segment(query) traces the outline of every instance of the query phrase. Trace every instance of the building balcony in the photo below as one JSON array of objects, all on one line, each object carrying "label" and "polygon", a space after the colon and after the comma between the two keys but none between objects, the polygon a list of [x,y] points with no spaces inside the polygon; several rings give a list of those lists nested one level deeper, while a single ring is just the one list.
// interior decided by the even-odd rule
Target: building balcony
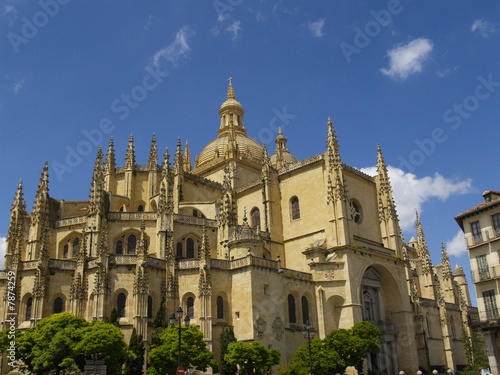
[{"label": "building balcony", "polygon": [[479,311],[479,319],[469,320],[469,325],[473,327],[489,328],[496,327],[500,327],[500,311],[497,307],[492,309]]},{"label": "building balcony", "polygon": [[489,242],[495,241],[500,239],[500,228],[498,229],[491,227],[487,227],[482,229],[481,234],[473,236],[470,232],[465,235],[466,242],[469,249],[476,247]]},{"label": "building balcony", "polygon": [[473,283],[483,282],[500,278],[500,264],[494,264],[496,265],[492,265],[485,269],[479,270],[474,270],[470,273],[472,273],[472,277]]}]

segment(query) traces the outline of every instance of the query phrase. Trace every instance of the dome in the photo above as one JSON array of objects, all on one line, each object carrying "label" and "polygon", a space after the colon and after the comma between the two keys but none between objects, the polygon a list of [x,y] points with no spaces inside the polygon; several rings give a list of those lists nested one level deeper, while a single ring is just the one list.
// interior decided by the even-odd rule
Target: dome
[{"label": "dome", "polygon": [[283,134],[280,126],[278,130],[278,135],[275,141],[276,145],[276,150],[275,154],[271,156],[270,160],[272,165],[278,169],[282,168],[288,165],[298,162],[298,159],[290,153],[287,147],[287,139]]},{"label": "dome", "polygon": [[[286,166],[298,162],[298,159],[288,151],[284,151],[283,153],[282,151],[282,157],[284,166]],[[277,164],[277,154],[273,154],[270,159],[273,166],[276,166]]]},{"label": "dome", "polygon": [[195,169],[206,166],[215,164],[226,159],[238,159],[247,161],[254,164],[260,168],[263,160],[263,147],[256,141],[247,136],[243,121],[244,110],[240,102],[235,99],[235,94],[231,79],[230,77],[227,95],[227,100],[222,103],[219,111],[220,119],[220,123],[218,131],[218,137],[206,145],[196,159]]},{"label": "dome", "polygon": [[[196,168],[197,168],[208,162],[218,159],[225,159],[229,151],[230,137],[228,132],[220,134],[216,139],[207,144],[198,156],[196,160]],[[250,138],[243,133],[235,132],[235,138],[238,154],[243,156],[244,159],[252,159],[257,163],[261,164],[263,159],[263,147],[256,141]]]}]

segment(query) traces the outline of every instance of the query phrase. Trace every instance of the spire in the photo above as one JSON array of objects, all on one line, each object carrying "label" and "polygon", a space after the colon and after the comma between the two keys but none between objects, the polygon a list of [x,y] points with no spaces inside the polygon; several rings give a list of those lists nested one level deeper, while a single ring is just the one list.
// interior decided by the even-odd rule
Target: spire
[{"label": "spire", "polygon": [[181,144],[181,140],[179,137],[177,143],[175,158],[174,159],[174,172],[175,174],[179,174],[183,172],[183,158]]},{"label": "spire", "polygon": [[150,149],[149,159],[148,163],[149,167],[149,170],[155,170],[157,169],[158,159],[158,155],[156,139],[156,135],[154,134],[153,133]]},{"label": "spire", "polygon": [[206,227],[204,223],[202,230],[202,236],[199,254],[200,267],[203,268],[205,265],[208,269],[210,266],[210,249],[209,240],[206,231]]},{"label": "spire", "polygon": [[171,169],[170,162],[170,157],[169,153],[168,148],[165,148],[165,151],[163,156],[162,171],[162,178],[166,178],[170,172],[170,167]]},{"label": "spire", "polygon": [[36,196],[33,211],[33,219],[32,223],[37,224],[41,219],[46,217],[49,213],[49,200],[48,177],[48,162],[45,162],[36,194]]},{"label": "spire", "polygon": [[116,164],[115,157],[114,144],[113,137],[110,137],[110,139],[106,158],[105,165],[105,174],[108,175],[113,174],[115,170]]},{"label": "spire", "polygon": [[230,76],[228,80],[229,82],[227,95],[227,99],[235,99],[235,93],[232,82],[233,78],[231,77]]},{"label": "spire", "polygon": [[416,216],[417,238],[417,254],[422,261],[422,268],[423,274],[432,274],[432,265],[428,248],[426,242],[421,222],[417,211]]},{"label": "spire", "polygon": [[442,257],[443,275],[443,279],[446,280],[452,280],[453,278],[452,270],[449,258],[447,254],[447,250],[444,243],[442,243]]},{"label": "spire", "polygon": [[335,131],[331,117],[329,117],[328,120],[327,141],[328,159],[331,168],[341,168],[341,159],[339,150],[339,146]]},{"label": "spire", "polygon": [[133,134],[131,134],[129,140],[125,161],[125,169],[128,170],[133,170],[135,166],[135,160],[134,141]]},{"label": "spire", "polygon": [[184,162],[183,160],[184,166],[184,170],[188,172],[192,171],[191,162],[190,152],[189,147],[187,139],[186,141],[184,151]]},{"label": "spire", "polygon": [[102,148],[99,146],[94,167],[91,185],[91,189],[89,202],[88,215],[102,214],[104,207],[104,176],[103,157]]},{"label": "spire", "polygon": [[[8,268],[13,266],[13,263],[18,263],[20,254],[22,242],[24,221],[26,213],[26,204],[23,195],[23,189],[22,180],[20,180],[14,199],[11,210],[11,214],[7,238],[7,244],[5,266]],[[15,257],[15,261],[13,261]]]},{"label": "spire", "polygon": [[14,201],[12,205],[11,212],[15,211],[25,215],[26,212],[26,203],[23,197],[23,186],[22,179],[20,179],[14,199]]}]

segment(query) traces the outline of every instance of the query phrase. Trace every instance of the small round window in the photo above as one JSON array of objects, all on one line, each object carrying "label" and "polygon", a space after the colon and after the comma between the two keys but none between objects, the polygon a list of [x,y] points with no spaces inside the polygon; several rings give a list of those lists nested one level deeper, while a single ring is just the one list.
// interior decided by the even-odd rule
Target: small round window
[{"label": "small round window", "polygon": [[362,213],[361,208],[358,202],[353,200],[350,203],[350,212],[351,218],[354,222],[359,223],[362,221]]}]

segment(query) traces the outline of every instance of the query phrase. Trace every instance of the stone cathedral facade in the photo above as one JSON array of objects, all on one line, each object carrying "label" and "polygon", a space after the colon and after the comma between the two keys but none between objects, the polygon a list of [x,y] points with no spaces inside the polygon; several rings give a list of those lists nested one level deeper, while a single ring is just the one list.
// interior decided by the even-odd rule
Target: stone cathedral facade
[{"label": "stone cathedral facade", "polygon": [[92,176],[89,200],[76,201],[56,199],[49,195],[48,164],[43,168],[32,212],[27,212],[22,183],[18,186],[11,212],[5,268],[0,274],[0,314],[5,327],[10,313],[7,296],[9,274],[16,274],[15,305],[19,328],[26,329],[55,312],[68,311],[87,320],[108,318],[114,306],[118,308],[119,322],[127,340],[134,326],[145,338],[150,339],[153,319],[163,296],[166,300],[168,316],[181,306],[204,333],[205,339],[218,358],[218,338],[224,326],[233,326],[237,340],[260,340],[268,347],[280,349],[282,363],[290,362],[297,347],[305,343],[301,330],[309,320],[321,339],[336,328],[349,328],[358,321],[367,320],[380,327],[382,352],[366,358],[366,370],[386,370],[390,374],[440,367],[457,370],[466,364],[462,333],[478,310],[471,306],[465,275],[460,267],[452,271],[444,246],[441,264],[432,266],[421,223],[417,216],[417,238],[405,243],[401,233],[386,165],[380,147],[377,152],[377,176],[369,176],[343,163],[332,121],[327,120],[327,150],[299,162],[288,149],[287,140],[280,129],[273,155],[263,146],[247,136],[242,105],[236,100],[233,86],[230,82],[226,99],[221,106],[217,136],[198,155],[193,169],[187,141],[183,149],[179,139],[172,161],[167,150],[159,161],[156,137],[152,138],[148,164],[136,165],[133,137],[129,142],[123,167],[116,164],[113,139],[104,155],[99,148]]}]

